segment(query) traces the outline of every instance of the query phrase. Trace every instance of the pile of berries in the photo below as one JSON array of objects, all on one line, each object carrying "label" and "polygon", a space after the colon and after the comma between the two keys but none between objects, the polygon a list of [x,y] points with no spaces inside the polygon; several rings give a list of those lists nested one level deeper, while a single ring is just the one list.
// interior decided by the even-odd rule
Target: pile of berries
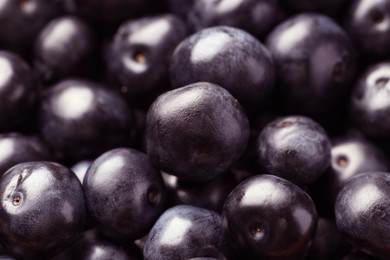
[{"label": "pile of berries", "polygon": [[390,259],[390,0],[17,0],[0,0],[0,259],[189,260],[281,259],[336,260]]}]

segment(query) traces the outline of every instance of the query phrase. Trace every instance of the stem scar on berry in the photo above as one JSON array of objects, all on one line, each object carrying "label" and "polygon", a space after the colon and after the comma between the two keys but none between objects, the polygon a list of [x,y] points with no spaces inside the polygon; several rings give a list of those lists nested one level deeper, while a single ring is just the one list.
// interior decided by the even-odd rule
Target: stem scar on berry
[{"label": "stem scar on berry", "polygon": [[160,195],[157,189],[153,187],[152,187],[148,189],[147,195],[148,201],[152,204],[157,204],[160,199]]},{"label": "stem scar on berry", "polygon": [[137,63],[142,63],[142,64],[146,63],[146,57],[143,53],[139,52],[135,52],[137,53],[134,53],[133,58]]},{"label": "stem scar on berry", "polygon": [[385,17],[383,13],[379,11],[375,12],[374,12],[371,17],[372,22],[377,25],[381,24],[385,19]]},{"label": "stem scar on berry", "polygon": [[348,167],[347,166],[349,162],[348,163],[348,158],[346,156],[342,155],[340,156],[338,156],[336,160],[337,165],[342,168]]},{"label": "stem scar on berry", "polygon": [[22,197],[17,195],[15,196],[13,196],[12,203],[14,206],[19,206],[22,202]]},{"label": "stem scar on berry", "polygon": [[264,235],[264,229],[260,223],[255,223],[250,226],[250,232],[252,236],[256,239],[261,239]]}]

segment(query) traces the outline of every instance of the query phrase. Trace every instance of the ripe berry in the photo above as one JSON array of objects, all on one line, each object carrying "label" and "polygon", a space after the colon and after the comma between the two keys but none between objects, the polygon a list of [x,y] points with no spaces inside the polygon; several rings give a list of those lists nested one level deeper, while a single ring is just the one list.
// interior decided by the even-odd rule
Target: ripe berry
[{"label": "ripe berry", "polygon": [[238,160],[246,148],[249,136],[249,122],[241,106],[233,96],[225,89],[212,83],[200,82],[166,92],[158,97],[149,108],[146,121],[146,144],[147,152],[153,163],[163,171],[187,180],[193,180],[204,181],[213,179],[227,170],[234,162]]}]

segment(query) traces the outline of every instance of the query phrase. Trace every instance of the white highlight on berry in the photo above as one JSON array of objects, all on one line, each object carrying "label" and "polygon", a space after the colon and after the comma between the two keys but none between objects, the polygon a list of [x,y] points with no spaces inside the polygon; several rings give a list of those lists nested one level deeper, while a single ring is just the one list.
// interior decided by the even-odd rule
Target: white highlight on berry
[{"label": "white highlight on berry", "polygon": [[183,238],[190,228],[191,228],[192,224],[190,220],[179,218],[181,217],[174,217],[167,225],[166,230],[169,230],[169,232],[164,232],[163,236],[160,239],[160,243],[164,245],[168,244],[169,245],[176,245],[180,244]]},{"label": "white highlight on berry", "polygon": [[11,78],[13,75],[12,69],[11,65],[7,59],[3,58],[0,57],[0,86],[7,84],[7,83]]},{"label": "white highlight on berry", "polygon": [[296,46],[298,45],[300,40],[307,38],[306,36],[310,31],[308,27],[312,26],[311,25],[309,21],[301,21],[292,25],[289,29],[284,31],[283,34],[281,34],[280,38],[283,38],[275,41],[277,45],[277,49],[281,51],[282,52],[289,54],[289,56],[293,55],[295,51]]},{"label": "white highlight on berry", "polygon": [[241,0],[224,0],[226,1],[221,1],[218,6],[217,9],[219,13],[227,13],[232,11],[236,9],[243,1]]},{"label": "white highlight on berry", "polygon": [[213,60],[218,53],[221,53],[222,49],[227,46],[227,42],[231,41],[231,37],[227,33],[223,32],[217,32],[204,37],[197,42],[192,50],[190,60],[195,63],[202,62],[207,62]]},{"label": "white highlight on berry", "polygon": [[46,35],[44,39],[43,45],[45,49],[55,49],[53,50],[60,49],[64,49],[70,46],[66,44],[58,44],[66,39],[63,38],[68,36],[71,35],[77,31],[76,26],[72,21],[64,19],[59,23],[57,23],[53,30],[51,30],[50,34]]},{"label": "white highlight on berry", "polygon": [[76,86],[67,89],[63,94],[59,96],[58,102],[54,102],[55,106],[54,109],[57,114],[69,119],[75,119],[80,117],[89,111],[94,98],[93,97],[93,93],[90,89]]},{"label": "white highlight on berry", "polygon": [[15,147],[14,142],[10,139],[4,139],[0,141],[0,161],[6,161],[8,157],[10,157],[13,153],[15,149]]},{"label": "white highlight on berry", "polygon": [[166,36],[170,31],[170,25],[169,21],[164,20],[160,19],[156,19],[155,21],[142,28],[142,30],[135,31],[131,33],[129,37],[129,41],[133,44],[145,44],[144,39],[147,39],[148,44],[153,45],[159,45],[161,42]]},{"label": "white highlight on berry", "polygon": [[359,189],[355,195],[354,200],[354,204],[350,206],[352,206],[351,210],[356,214],[358,214],[367,210],[370,208],[380,200],[383,196],[382,192],[375,185],[371,184],[366,184],[359,188]]},{"label": "white highlight on berry", "polygon": [[286,200],[287,199],[285,193],[286,192],[280,192],[279,188],[271,181],[266,180],[259,183],[256,183],[252,185],[248,188],[241,201],[241,204],[245,206],[246,205],[250,206],[252,205],[265,204],[269,201],[273,204],[278,204],[277,202]]}]

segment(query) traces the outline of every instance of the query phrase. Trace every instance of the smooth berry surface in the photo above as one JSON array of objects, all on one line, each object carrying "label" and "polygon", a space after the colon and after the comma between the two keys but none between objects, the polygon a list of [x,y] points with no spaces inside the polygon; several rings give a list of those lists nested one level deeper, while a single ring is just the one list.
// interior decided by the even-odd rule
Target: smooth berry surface
[{"label": "smooth berry surface", "polygon": [[356,176],[349,181],[343,188],[338,195],[335,206],[336,223],[339,230],[356,246],[368,253],[381,259],[389,258],[390,254],[389,244],[384,242],[388,240],[389,234],[388,228],[389,224],[388,212],[390,191],[390,176],[388,172],[367,172]]},{"label": "smooth berry surface", "polygon": [[65,159],[71,161],[78,161],[82,159],[94,159],[106,150],[122,146],[128,143],[131,136],[132,112],[123,98],[117,93],[98,83],[88,80],[74,79],[70,79],[59,82],[47,90],[44,94],[40,109],[40,131],[45,141]]},{"label": "smooth berry surface", "polygon": [[200,81],[205,81],[217,84],[228,90],[231,94],[237,98],[242,105],[248,109],[259,109],[263,106],[273,89],[275,82],[274,65],[273,58],[263,44],[250,34],[242,30],[233,27],[225,26],[217,26],[201,30],[183,40],[176,48],[172,56],[170,66],[170,77],[172,86],[176,88]]},{"label": "smooth berry surface", "polygon": [[94,70],[94,56],[96,56],[97,42],[89,25],[79,18],[74,16],[63,16],[53,20],[44,27],[40,32],[35,42],[34,49],[34,66],[39,73],[43,81],[48,82],[54,82],[67,77],[83,76]]},{"label": "smooth berry surface", "polygon": [[154,168],[149,159],[145,154],[133,149],[125,148],[118,148],[106,152],[93,161],[85,175],[83,183],[88,211],[91,218],[99,232],[114,240],[133,240],[138,239],[145,235],[165,208],[166,198],[166,193],[164,184],[161,176],[158,171]]},{"label": "smooth berry surface", "polygon": [[277,85],[278,89],[275,99],[290,113],[297,113],[317,117],[323,116],[339,106],[344,101],[356,72],[356,53],[355,48],[349,36],[333,19],[324,15],[313,13],[302,13],[291,17],[276,26],[268,36],[266,40],[266,45],[275,60],[277,71]]},{"label": "smooth berry surface", "polygon": [[246,259],[301,259],[306,255],[314,236],[317,224],[317,213],[314,203],[307,193],[293,183],[279,177],[271,175],[258,175],[247,179],[240,183],[230,194],[226,200],[223,210],[223,225],[224,229],[231,237],[233,246],[237,248]]},{"label": "smooth berry surface", "polygon": [[162,170],[168,173],[187,180],[199,180],[204,181],[213,179],[227,170],[234,162],[238,160],[246,148],[249,136],[249,123],[244,110],[235,98],[225,89],[217,85],[206,82],[200,82],[166,92],[158,97],[148,110],[146,121],[146,144],[147,152],[154,164]]},{"label": "smooth berry surface", "polygon": [[166,210],[160,217],[154,225],[149,234],[144,247],[143,254],[145,260],[150,260],[159,259],[163,260],[183,258],[188,259],[199,257],[224,257],[227,251],[227,238],[222,229],[222,220],[220,215],[213,211],[187,205],[179,205]]},{"label": "smooth berry surface", "polygon": [[279,176],[290,180],[298,184],[308,184],[319,178],[329,167],[331,159],[331,142],[325,131],[320,125],[310,118],[303,116],[285,116],[277,119],[269,123],[262,131],[259,135],[257,141],[257,151],[259,164],[265,168],[267,173]]},{"label": "smooth berry surface", "polygon": [[8,252],[20,259],[30,259],[47,258],[63,249],[81,235],[85,227],[87,214],[83,190],[81,184],[74,173],[66,167],[53,162],[42,161],[21,163],[8,170],[0,179],[0,192],[2,200],[0,211],[0,240]]},{"label": "smooth berry surface", "polygon": [[170,58],[173,51],[179,42],[187,36],[187,27],[184,21],[176,16],[169,14],[162,14],[164,15],[145,17],[138,19],[133,19],[122,24],[114,36],[113,40],[110,45],[106,60],[109,74],[115,84],[128,100],[139,103],[143,101],[148,105],[156,97],[151,94],[161,92],[165,85],[165,90],[169,89],[168,80],[168,67]]}]

